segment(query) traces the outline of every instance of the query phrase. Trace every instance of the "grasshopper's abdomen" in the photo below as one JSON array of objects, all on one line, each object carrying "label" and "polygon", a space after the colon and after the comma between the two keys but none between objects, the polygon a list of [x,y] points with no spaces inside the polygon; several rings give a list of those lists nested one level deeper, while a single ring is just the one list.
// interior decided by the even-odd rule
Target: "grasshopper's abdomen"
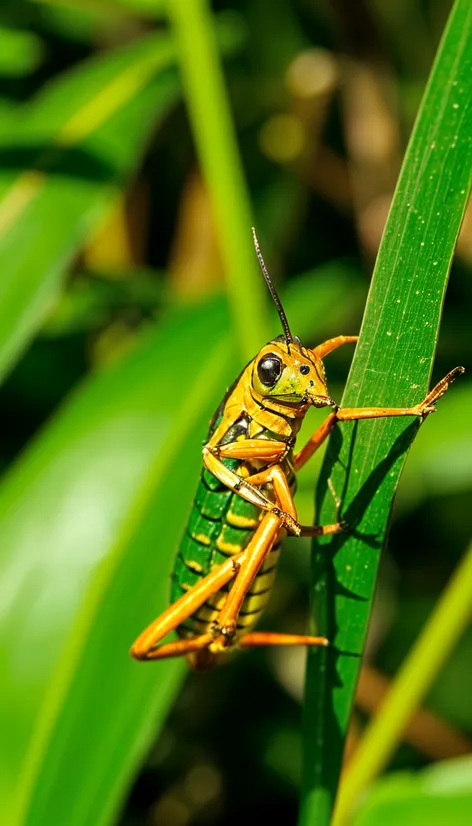
[{"label": "grasshopper's abdomen", "polygon": [[[171,602],[175,601],[214,568],[245,549],[252,537],[262,516],[259,509],[225,487],[205,469],[202,473],[193,507],[185,533],[182,540],[171,577]],[[237,631],[240,636],[255,625],[268,600],[275,577],[279,550],[275,544],[253,582],[244,602],[238,620]],[[232,585],[231,581],[226,588],[212,596],[198,611],[177,629],[180,636],[190,637],[205,633],[218,614]],[[239,461],[226,459],[225,463],[238,473]]]}]

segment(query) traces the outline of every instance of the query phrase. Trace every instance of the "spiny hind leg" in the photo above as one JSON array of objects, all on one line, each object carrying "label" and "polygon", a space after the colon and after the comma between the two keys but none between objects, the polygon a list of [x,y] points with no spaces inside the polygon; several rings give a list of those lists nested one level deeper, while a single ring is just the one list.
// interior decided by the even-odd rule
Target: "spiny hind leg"
[{"label": "spiny hind leg", "polygon": [[[232,642],[236,633],[238,616],[247,594],[261,566],[271,550],[281,528],[286,527],[286,516],[290,517],[299,534],[296,509],[285,474],[279,464],[248,477],[247,482],[257,487],[268,483],[272,483],[277,506],[271,503],[273,509],[265,514],[248,545],[246,549],[246,556],[229,594],[215,624],[215,629],[219,631],[227,648]],[[221,641],[215,644],[221,645]]]},{"label": "spiny hind leg", "polygon": [[216,567],[205,577],[198,582],[169,607],[152,623],[144,630],[133,644],[130,652],[132,657],[139,660],[150,660],[173,656],[179,656],[204,647],[213,639],[213,635],[209,633],[207,641],[202,641],[202,637],[172,642],[159,647],[156,646],[168,633],[174,630],[187,619],[193,615],[211,596],[215,594],[237,575],[247,551],[245,551],[229,559],[224,563]]},{"label": "spiny hind leg", "polygon": [[217,620],[214,624],[215,631],[222,636],[215,646],[230,647],[236,634],[238,616],[248,592],[262,564],[272,549],[281,528],[286,527],[286,517],[291,519],[299,534],[296,509],[286,477],[279,465],[275,465],[270,468],[248,477],[247,482],[255,487],[272,482],[276,504],[271,503],[271,510],[266,512],[248,545],[238,574]]},{"label": "spiny hind leg", "polygon": [[207,648],[213,638],[211,632],[194,638],[176,640],[147,650],[144,656],[138,656],[132,651],[132,656],[138,659],[148,661],[189,655]]},{"label": "spiny hind leg", "polygon": [[244,557],[241,561],[239,571],[217,619],[213,624],[213,630],[215,638],[210,650],[216,651],[230,647],[233,643],[236,632],[239,613],[249,590],[261,566],[271,550],[279,532],[283,525],[282,519],[269,512],[263,518],[246,548]]},{"label": "spiny hind leg", "polygon": [[220,634],[222,639],[215,640],[215,648],[230,646],[236,634],[238,616],[248,592],[262,564],[271,551],[281,529],[286,527],[284,516],[289,514],[297,528],[297,533],[312,536],[317,536],[339,532],[344,529],[344,525],[337,523],[333,525],[309,527],[299,526],[296,520],[296,510],[285,474],[279,466],[274,466],[248,478],[257,485],[272,482],[277,505],[273,511],[265,514],[246,549],[244,559],[223,607],[214,626],[215,634]]}]

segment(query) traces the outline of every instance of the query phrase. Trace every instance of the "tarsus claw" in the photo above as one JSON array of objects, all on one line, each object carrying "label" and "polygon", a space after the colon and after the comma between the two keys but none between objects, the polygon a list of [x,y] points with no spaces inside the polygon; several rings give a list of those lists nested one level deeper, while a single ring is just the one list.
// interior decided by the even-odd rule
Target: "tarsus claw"
[{"label": "tarsus claw", "polygon": [[428,394],[422,403],[418,407],[418,412],[423,420],[427,415],[436,412],[435,404],[446,392],[455,379],[465,372],[465,367],[459,366],[452,370],[442,378]]}]

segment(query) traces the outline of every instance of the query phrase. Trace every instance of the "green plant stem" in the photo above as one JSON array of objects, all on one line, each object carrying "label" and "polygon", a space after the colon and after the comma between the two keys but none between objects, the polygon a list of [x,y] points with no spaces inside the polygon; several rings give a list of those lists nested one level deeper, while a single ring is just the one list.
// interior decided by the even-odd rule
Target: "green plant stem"
[{"label": "green plant stem", "polygon": [[457,568],[427,624],[406,660],[388,695],[376,716],[369,725],[343,779],[333,821],[333,826],[344,826],[353,806],[371,780],[381,771],[391,756],[408,722],[426,694],[472,617],[472,543],[461,563]]},{"label": "green plant stem", "polygon": [[214,25],[208,0],[167,0],[168,11],[176,33],[183,84],[201,167],[210,192],[222,254],[229,297],[238,341],[245,358],[251,358],[260,347],[262,341],[268,340],[263,282],[259,272],[251,235],[252,220],[250,202],[234,129],[214,34]]}]

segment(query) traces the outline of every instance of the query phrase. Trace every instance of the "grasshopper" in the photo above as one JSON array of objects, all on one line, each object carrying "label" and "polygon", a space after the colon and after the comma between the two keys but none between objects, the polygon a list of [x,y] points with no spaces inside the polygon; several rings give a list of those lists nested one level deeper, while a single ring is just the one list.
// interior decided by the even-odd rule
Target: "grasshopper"
[{"label": "grasshopper", "polygon": [[[465,371],[461,366],[453,369],[416,406],[393,408],[340,408],[328,393],[323,359],[340,346],[357,343],[358,336],[337,335],[312,349],[303,346],[298,338],[292,335],[285,313],[264,262],[254,229],[255,246],[262,272],[277,309],[284,333],[263,347],[227,391],[210,424],[208,439],[203,448],[203,466],[197,493],[171,576],[171,604],[134,642],[130,653],[135,659],[147,661],[186,655],[194,669],[208,668],[222,652],[261,646],[294,645],[325,646],[329,641],[323,637],[253,631],[268,601],[275,577],[282,539],[288,534],[311,537],[337,533],[347,528],[343,522],[316,526],[299,525],[293,496],[296,488],[296,473],[311,457],[338,424],[347,421],[399,416],[426,417],[457,376]],[[330,409],[329,415],[299,452],[295,452],[296,438],[306,413],[311,406]],[[167,633],[177,630],[179,640],[162,643]]]}]

